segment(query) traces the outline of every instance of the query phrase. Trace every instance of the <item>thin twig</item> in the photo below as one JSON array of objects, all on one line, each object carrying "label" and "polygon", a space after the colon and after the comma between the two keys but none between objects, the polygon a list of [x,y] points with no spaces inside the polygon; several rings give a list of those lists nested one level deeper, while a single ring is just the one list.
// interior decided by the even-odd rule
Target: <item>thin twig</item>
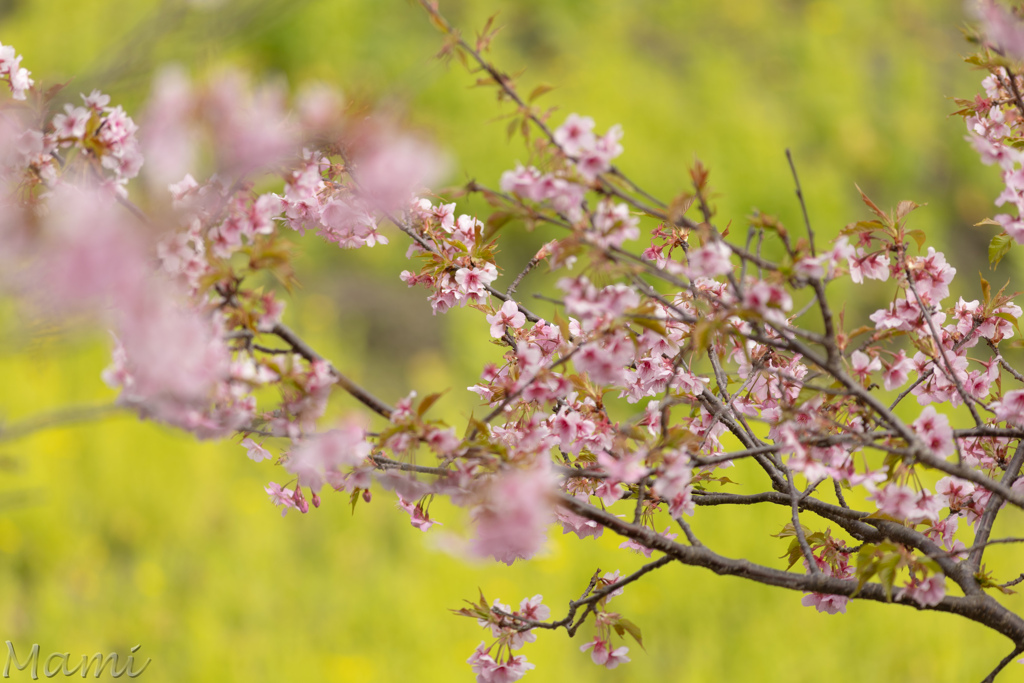
[{"label": "thin twig", "polygon": [[796,195],[799,201],[808,235],[810,244],[810,248],[812,256],[816,256],[815,245],[815,239],[801,187],[793,158],[790,150],[787,148],[785,152],[792,174],[796,189]]},{"label": "thin twig", "polygon": [[[975,529],[975,540],[972,546],[968,564],[974,572],[979,570],[985,546],[989,544],[989,537],[997,516],[1003,504],[1002,498],[997,494],[993,493],[986,504],[985,509]],[[1005,485],[1011,486],[1020,474],[1021,469],[1024,464],[1024,440],[1021,439],[1010,462],[1007,466],[1001,482]],[[1011,542],[1012,540],[1007,539],[1000,542]]]},{"label": "thin twig", "polygon": [[0,424],[0,441],[9,441],[23,438],[38,431],[92,421],[109,415],[128,412],[125,406],[113,403],[88,406],[80,406],[63,408],[31,417],[9,425]]},{"label": "thin twig", "polygon": [[1011,662],[1024,651],[1024,645],[1020,645],[1018,644],[1011,653],[1002,660],[1000,662],[991,673],[982,680],[982,683],[993,683],[997,675]]},{"label": "thin twig", "polygon": [[[342,388],[359,401],[383,417],[390,419],[393,408],[373,395],[344,375],[328,362],[331,373]],[[310,362],[317,361],[327,362],[324,358],[293,331],[282,323],[276,323],[271,332],[287,343],[297,353]]]},{"label": "thin twig", "polygon": [[808,543],[801,524],[799,520],[799,498],[797,490],[794,484],[792,475],[787,467],[786,474],[791,502],[792,521],[795,533],[804,556],[804,558],[808,565],[808,571],[812,574],[818,574],[820,570],[817,564],[817,561]]}]

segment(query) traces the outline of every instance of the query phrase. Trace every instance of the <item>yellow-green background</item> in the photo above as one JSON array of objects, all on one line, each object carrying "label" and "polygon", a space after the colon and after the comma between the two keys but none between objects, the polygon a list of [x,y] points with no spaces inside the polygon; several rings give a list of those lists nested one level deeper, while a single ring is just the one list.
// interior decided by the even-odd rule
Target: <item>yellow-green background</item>
[{"label": "yellow-green background", "polygon": [[[557,530],[541,558],[512,566],[462,561],[442,549],[466,527],[463,511],[436,504],[432,513],[446,525],[421,535],[382,491],[352,515],[343,496],[326,495],[321,510],[282,518],[261,490],[268,481],[286,479],[278,468],[250,462],[236,444],[199,443],[186,435],[124,416],[0,444],[0,640],[11,640],[22,658],[34,642],[46,653],[138,652],[153,659],[143,681],[471,681],[465,659],[486,634],[474,622],[448,613],[478,591],[509,604],[541,592],[557,617],[597,568],[627,572],[642,562],[615,550],[618,540],[563,541]],[[559,87],[545,99],[561,111],[592,114],[601,130],[620,122],[626,131],[621,166],[644,186],[668,199],[684,187],[687,166],[698,157],[711,168],[721,223],[741,230],[752,207],[781,216],[796,232],[801,229],[784,150],[795,154],[815,229],[826,236],[863,215],[854,182],[885,206],[906,198],[930,204],[913,219],[944,246],[963,277],[959,291],[976,298],[989,232],[969,226],[991,212],[999,178],[968,147],[948,96],[972,97],[980,77],[961,63],[960,1],[752,0],[720,3],[589,0],[441,2],[441,9],[468,34],[501,10],[495,57],[511,72],[526,66],[525,88],[544,81]],[[519,141],[507,142],[490,91],[467,88],[473,78],[431,59],[441,42],[418,7],[402,0],[331,0],[185,3],[130,0],[7,0],[0,3],[0,42],[15,45],[38,81],[49,84],[70,79],[69,94],[101,86],[137,114],[155,64],[176,60],[198,75],[227,62],[300,83],[317,79],[338,85],[352,101],[385,101],[453,154],[452,183],[474,178],[491,185],[525,153]],[[846,616],[826,616],[799,605],[800,596],[689,568],[669,566],[627,591],[616,607],[644,629],[646,652],[632,646],[633,662],[612,672],[595,666],[577,648],[590,637],[545,633],[524,652],[537,667],[525,680],[820,681],[955,681],[980,679],[1008,649],[1003,639],[957,618],[855,601]],[[308,241],[299,263],[304,287],[285,317],[343,370],[391,402],[408,392],[453,388],[436,410],[454,423],[474,406],[464,388],[500,350],[480,340],[486,327],[472,310],[434,319],[420,290],[408,290],[397,279],[406,243],[396,234],[391,247],[343,253]],[[0,414],[12,422],[61,406],[110,401],[114,395],[98,381],[108,348],[103,332],[71,337],[2,308]],[[716,551],[776,565],[785,545],[768,537],[786,521],[785,509],[699,510],[693,526]],[[518,235],[498,260],[513,272],[549,234]],[[993,547],[988,560],[1005,580],[1023,570],[1020,553]],[[851,316],[867,307],[836,288]],[[339,396],[330,414],[357,409],[352,400]],[[1012,534],[1018,515],[1006,518],[997,533]]]}]

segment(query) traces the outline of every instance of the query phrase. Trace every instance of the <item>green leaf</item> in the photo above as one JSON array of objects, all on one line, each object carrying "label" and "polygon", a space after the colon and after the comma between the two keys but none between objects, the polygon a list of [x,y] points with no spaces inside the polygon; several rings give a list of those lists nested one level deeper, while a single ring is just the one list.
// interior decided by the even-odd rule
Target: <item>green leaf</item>
[{"label": "green leaf", "polygon": [[482,237],[482,241],[487,242],[503,227],[512,220],[518,216],[514,213],[509,211],[497,211],[493,213],[484,221],[485,227]]},{"label": "green leaf", "polygon": [[510,141],[513,138],[515,134],[517,126],[519,122],[517,118],[512,118],[507,127],[507,136]]},{"label": "green leaf", "polygon": [[905,232],[905,236],[906,235],[914,239],[918,246],[918,250],[922,249],[924,244],[926,240],[926,235],[924,231],[919,229],[914,230],[910,230]]},{"label": "green leaf", "polygon": [[560,331],[562,336],[562,339],[567,341],[571,339],[572,336],[569,330],[569,323],[567,319],[563,318],[557,309],[553,317],[553,321]]},{"label": "green leaf", "polygon": [[995,314],[995,316],[1003,319],[1011,323],[1019,335],[1021,334],[1021,329],[1019,325],[1019,319],[1015,317],[1008,313],[1003,312]]},{"label": "green leaf", "polygon": [[427,396],[422,400],[417,408],[417,415],[421,417],[435,404],[438,399],[440,399],[446,391],[431,394]]},{"label": "green leaf", "polygon": [[881,218],[884,224],[889,225],[890,221],[888,216],[869,198],[867,196],[859,186],[856,186],[858,191],[859,192],[863,202],[868,206],[870,210]]},{"label": "green leaf", "polygon": [[467,422],[467,427],[463,438],[466,439],[475,431],[486,438],[490,433],[488,425],[477,418],[471,413],[471,414]]},{"label": "green leaf", "polygon": [[793,538],[791,541],[786,553],[782,558],[788,558],[788,563],[787,570],[792,568],[801,558],[803,553],[798,538]]},{"label": "green leaf", "polygon": [[904,200],[899,202],[896,211],[896,217],[898,221],[902,220],[907,215],[915,209],[920,207],[921,205],[909,200]]},{"label": "green leaf", "polygon": [[531,103],[540,97],[554,89],[554,86],[544,83],[542,83],[533,89],[530,94],[527,101]]},{"label": "green leaf", "polygon": [[846,225],[839,233],[844,236],[857,235],[866,232],[872,232],[878,230],[884,230],[885,226],[880,222],[875,219],[870,221],[859,221]]},{"label": "green leaf", "polygon": [[993,237],[988,248],[988,259],[991,267],[997,266],[1010,250],[1013,244],[1012,238],[1004,232]]},{"label": "green leaf", "polygon": [[893,587],[896,577],[897,571],[901,558],[899,554],[893,554],[885,557],[879,564],[879,569],[878,573],[879,579],[886,593],[887,600],[891,602],[893,598]]},{"label": "green leaf", "polygon": [[663,337],[667,337],[668,333],[664,323],[660,320],[647,317],[640,317],[632,319],[634,320],[632,321],[641,326],[657,333]]},{"label": "green leaf", "polygon": [[984,302],[986,310],[991,300],[991,287],[988,281],[979,273],[980,282],[983,295]]},{"label": "green leaf", "polygon": [[983,589],[995,589],[1007,595],[1015,594],[1017,592],[1007,587],[1002,585],[995,580],[993,578],[989,572],[984,570],[976,573],[975,578],[979,581],[979,586]]},{"label": "green leaf", "polygon": [[826,543],[827,537],[825,533],[820,532],[816,532],[809,535],[805,533],[805,537],[808,542],[810,546],[822,545]]},{"label": "green leaf", "polygon": [[625,618],[620,617],[615,625],[616,632],[621,636],[623,635],[623,630],[627,633],[639,644],[642,649],[645,649],[642,640],[641,629],[633,622]]},{"label": "green leaf", "polygon": [[858,585],[854,597],[863,587],[878,571],[878,560],[876,556],[877,546],[869,544],[865,544],[860,550],[857,557],[855,575],[858,580]]},{"label": "green leaf", "polygon": [[783,538],[792,536],[796,536],[795,528],[792,522],[788,522],[778,534],[774,534],[771,536],[778,538]]},{"label": "green leaf", "polygon": [[718,327],[718,321],[705,319],[698,320],[698,322],[691,331],[691,340],[694,346],[694,355],[699,356],[710,346]]}]

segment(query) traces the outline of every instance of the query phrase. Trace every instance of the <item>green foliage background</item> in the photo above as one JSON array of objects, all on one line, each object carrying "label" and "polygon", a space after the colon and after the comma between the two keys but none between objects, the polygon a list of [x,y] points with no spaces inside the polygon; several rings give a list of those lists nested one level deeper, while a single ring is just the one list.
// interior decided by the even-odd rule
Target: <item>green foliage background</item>
[{"label": "green foliage background", "polygon": [[[342,496],[327,496],[320,511],[282,518],[261,490],[282,471],[250,462],[235,443],[199,443],[185,435],[123,416],[0,443],[0,630],[23,658],[34,642],[46,653],[116,652],[154,660],[142,677],[148,681],[471,681],[465,659],[486,634],[472,622],[447,613],[478,592],[511,604],[540,591],[557,616],[597,569],[631,571],[643,560],[616,550],[617,540],[565,541],[555,531],[542,558],[513,566],[463,561],[446,551],[465,527],[464,512],[435,505],[431,513],[446,524],[425,535],[413,529],[383,491],[353,514]],[[523,88],[551,82],[555,123],[572,111],[593,115],[600,130],[621,122],[626,132],[621,166],[647,189],[668,199],[685,187],[687,167],[698,157],[712,169],[720,221],[745,232],[744,218],[755,206],[802,230],[784,150],[793,150],[815,229],[823,237],[864,216],[854,182],[884,207],[905,198],[929,204],[912,219],[945,246],[968,298],[978,297],[975,272],[984,269],[988,231],[970,226],[991,212],[999,181],[966,144],[949,96],[973,96],[980,77],[962,64],[962,3],[955,1],[750,0],[724,3],[591,0],[447,1],[440,8],[468,35],[498,10],[503,25],[492,56],[510,72],[525,68]],[[229,63],[299,84],[317,79],[339,86],[352,102],[381,102],[438,140],[453,155],[453,184],[473,178],[491,186],[526,153],[520,141],[508,141],[491,91],[469,87],[474,78],[431,59],[442,41],[415,4],[398,0],[212,1],[191,3],[148,0],[8,0],[0,3],[0,42],[16,46],[36,79],[49,84],[70,79],[69,94],[101,86],[137,114],[154,67],[175,60],[199,76]],[[800,596],[689,568],[668,567],[627,591],[616,607],[644,629],[646,652],[632,647],[633,662],[612,672],[596,667],[576,648],[591,637],[544,633],[524,652],[538,667],[526,680],[819,681],[954,681],[980,679],[1010,648],[1000,638],[952,617],[855,601],[845,616],[826,617],[800,605]],[[309,242],[299,264],[304,286],[285,318],[346,372],[387,399],[453,387],[436,409],[455,425],[475,406],[466,387],[501,350],[479,340],[486,326],[472,310],[434,319],[420,290],[408,290],[397,279],[406,244],[395,234],[392,246],[347,254]],[[19,317],[6,305],[0,329],[0,414],[12,423],[61,406],[111,401],[98,376],[107,361],[107,337],[99,330],[85,337]],[[699,510],[693,526],[717,551],[779,566],[785,543],[767,538],[786,522],[786,511],[753,507],[739,510]],[[513,274],[549,235],[524,233],[511,239],[499,261]],[[1020,571],[1022,554],[996,546],[988,561],[1004,581]],[[851,317],[872,307],[837,290]],[[352,400],[338,396],[332,415],[356,409]],[[998,533],[1022,522],[1018,513]]]}]

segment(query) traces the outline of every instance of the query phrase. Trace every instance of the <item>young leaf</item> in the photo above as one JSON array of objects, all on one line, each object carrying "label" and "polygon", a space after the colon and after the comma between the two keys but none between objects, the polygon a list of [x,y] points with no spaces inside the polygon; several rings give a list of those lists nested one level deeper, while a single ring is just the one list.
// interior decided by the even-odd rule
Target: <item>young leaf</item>
[{"label": "young leaf", "polygon": [[625,618],[620,617],[617,621],[614,627],[617,633],[622,636],[624,631],[632,637],[642,649],[645,649],[642,640],[641,629],[633,622]]},{"label": "young leaf", "polygon": [[871,211],[881,218],[883,223],[888,226],[890,223],[889,217],[869,198],[867,196],[859,186],[855,185],[864,203],[868,206]]},{"label": "young leaf", "polygon": [[422,400],[417,408],[417,415],[421,417],[433,406],[436,401],[442,397],[446,391],[431,394],[427,396]]},{"label": "young leaf", "polygon": [[545,83],[542,83],[533,89],[530,94],[527,101],[531,103],[548,92],[552,91],[555,87]]},{"label": "young leaf", "polygon": [[896,214],[897,221],[901,220],[913,210],[922,206],[910,200],[903,200],[897,205]]},{"label": "young leaf", "polygon": [[919,250],[923,248],[926,240],[926,235],[923,230],[917,229],[905,231],[905,235],[906,235],[914,239],[918,246]]},{"label": "young leaf", "polygon": [[991,268],[997,266],[1010,250],[1013,245],[1013,239],[1005,232],[993,237],[988,248],[988,258]]}]

